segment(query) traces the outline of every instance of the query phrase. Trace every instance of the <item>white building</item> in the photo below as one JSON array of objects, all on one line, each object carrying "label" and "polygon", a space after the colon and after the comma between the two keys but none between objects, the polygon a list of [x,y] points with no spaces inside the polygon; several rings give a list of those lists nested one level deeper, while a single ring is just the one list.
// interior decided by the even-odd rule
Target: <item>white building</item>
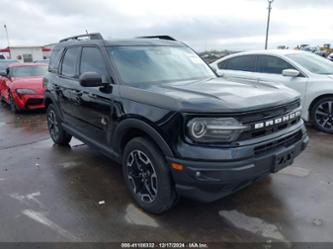
[{"label": "white building", "polygon": [[51,51],[51,49],[50,45],[45,45],[47,46],[13,46],[2,49],[0,49],[0,53],[4,55],[9,59],[15,59],[19,61],[20,62],[33,62],[37,60],[39,60],[48,59],[50,55]]}]

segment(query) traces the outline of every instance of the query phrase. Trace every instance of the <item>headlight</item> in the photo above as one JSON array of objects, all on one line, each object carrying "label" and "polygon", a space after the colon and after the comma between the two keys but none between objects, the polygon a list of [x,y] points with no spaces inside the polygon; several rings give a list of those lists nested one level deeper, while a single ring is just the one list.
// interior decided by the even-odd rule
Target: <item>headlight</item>
[{"label": "headlight", "polygon": [[31,89],[26,89],[22,88],[20,89],[16,89],[16,92],[19,94],[36,94],[36,92],[35,91]]},{"label": "headlight", "polygon": [[194,118],[188,122],[187,126],[189,135],[192,140],[199,142],[228,142],[236,140],[242,131],[246,130],[248,127],[243,125],[234,118]]}]

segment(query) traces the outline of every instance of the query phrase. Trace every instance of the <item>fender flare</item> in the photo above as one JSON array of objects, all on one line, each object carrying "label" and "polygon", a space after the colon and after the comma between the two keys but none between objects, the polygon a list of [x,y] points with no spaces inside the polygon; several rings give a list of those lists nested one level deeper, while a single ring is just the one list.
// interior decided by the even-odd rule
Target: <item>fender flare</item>
[{"label": "fender flare", "polygon": [[45,92],[44,97],[44,101],[46,109],[48,107],[48,103],[50,99],[50,104],[53,104],[57,110],[60,115],[61,120],[63,120],[63,114],[57,103],[58,103],[58,102],[54,96],[49,92]]},{"label": "fender flare", "polygon": [[164,155],[164,156],[169,157],[173,157],[173,153],[169,146],[163,138],[158,132],[158,131],[149,124],[146,122],[138,119],[132,118],[127,118],[119,123],[116,129],[114,130],[113,135],[114,133],[112,140],[112,146],[116,152],[120,153],[121,151],[121,143],[123,139],[123,137],[127,135],[125,134],[128,132],[132,129],[137,129],[148,135],[150,139],[152,139],[160,149]]},{"label": "fender flare", "polygon": [[47,101],[48,103],[48,99],[49,100],[53,103],[57,102],[56,101],[53,95],[49,92],[45,92],[44,97],[45,105]]}]

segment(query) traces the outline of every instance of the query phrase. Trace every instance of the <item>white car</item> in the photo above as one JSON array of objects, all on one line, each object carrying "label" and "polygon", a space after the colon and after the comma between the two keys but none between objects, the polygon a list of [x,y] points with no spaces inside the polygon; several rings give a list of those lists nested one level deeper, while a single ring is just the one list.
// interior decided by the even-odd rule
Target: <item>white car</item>
[{"label": "white car", "polygon": [[210,64],[217,74],[230,80],[238,80],[254,82],[260,84],[268,84],[278,86],[278,84],[282,84],[299,92],[302,98],[302,117],[305,121],[309,121],[319,130],[329,133],[333,133],[333,62],[314,54],[308,52],[293,50],[266,50],[262,51],[255,51],[238,53],[224,57]]}]

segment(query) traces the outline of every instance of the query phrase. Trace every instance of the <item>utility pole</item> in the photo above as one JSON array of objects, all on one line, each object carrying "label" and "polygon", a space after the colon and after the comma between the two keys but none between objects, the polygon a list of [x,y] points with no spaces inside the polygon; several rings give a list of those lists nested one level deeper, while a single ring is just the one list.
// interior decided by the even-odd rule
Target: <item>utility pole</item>
[{"label": "utility pole", "polygon": [[6,35],[7,41],[9,51],[9,55],[11,59],[10,45],[8,31],[7,26],[8,25],[4,24],[4,27]]},{"label": "utility pole", "polygon": [[268,40],[269,30],[270,22],[271,8],[272,10],[271,4],[272,4],[274,0],[268,0],[268,15],[267,20],[266,35],[265,46],[265,50],[267,50],[268,44]]}]

